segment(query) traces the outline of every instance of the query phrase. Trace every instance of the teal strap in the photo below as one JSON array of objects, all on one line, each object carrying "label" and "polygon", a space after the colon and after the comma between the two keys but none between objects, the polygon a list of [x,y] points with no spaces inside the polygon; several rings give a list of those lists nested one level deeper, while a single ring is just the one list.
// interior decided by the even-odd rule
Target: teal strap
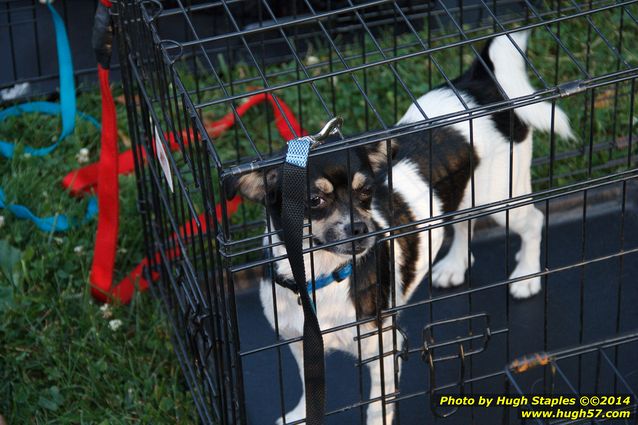
[{"label": "teal strap", "polygon": [[[12,117],[16,117],[26,113],[39,113],[47,115],[52,115],[56,116],[62,114],[63,120],[63,133],[55,144],[49,146],[44,148],[36,148],[29,146],[24,146],[24,153],[28,153],[32,156],[44,156],[54,150],[66,135],[64,135],[64,118],[65,114],[64,97],[62,104],[41,101],[37,102],[31,102],[18,105],[0,111],[0,122]],[[0,140],[0,155],[8,158],[12,158],[15,152],[15,143]],[[101,127],[99,122],[90,115],[80,112],[76,115],[81,119],[93,125],[99,131]],[[73,119],[72,126],[75,126],[75,119]],[[76,96],[73,94],[73,98]]]},{"label": "teal strap", "polygon": [[73,227],[90,221],[98,212],[98,206],[96,197],[92,195],[89,199],[85,215],[83,219],[80,223],[75,222],[62,214],[43,218],[35,216],[26,206],[15,204],[5,204],[5,197],[4,192],[0,188],[0,209],[5,208],[17,217],[21,219],[27,219],[31,221],[41,230],[45,232],[66,231]]},{"label": "teal strap", "polygon": [[[25,152],[35,156],[44,156],[56,149],[60,142],[74,131],[75,126],[76,104],[75,90],[72,59],[69,43],[63,20],[49,2],[47,6],[51,14],[56,34],[57,54],[59,67],[60,89],[61,112],[62,117],[62,132],[55,143],[47,147],[39,148],[26,147]],[[45,105],[44,102],[33,102],[19,105],[2,112],[5,115],[0,116],[0,120],[5,119],[10,116],[16,116],[25,112],[41,112],[47,114],[56,114],[60,113],[60,108],[57,112],[53,112],[50,107],[51,104]],[[14,144],[6,141],[0,141],[0,154],[8,158],[13,156],[14,148]]]},{"label": "teal strap", "polygon": [[[73,68],[70,47],[63,21],[51,4],[47,4],[55,27],[60,81],[60,104],[48,102],[31,102],[18,105],[0,111],[0,123],[10,117],[16,117],[25,113],[40,113],[48,115],[62,115],[62,132],[55,143],[47,147],[37,148],[25,145],[24,152],[33,156],[45,156],[55,150],[60,143],[74,131],[76,114],[82,119],[94,125],[99,131],[100,126],[97,120],[86,114],[81,113],[77,114]],[[81,223],[72,223],[64,214],[51,217],[39,218],[26,207],[21,205],[6,205],[6,196],[0,187],[0,207],[12,212],[19,218],[31,220],[40,229],[46,232],[59,231],[67,231],[70,227]],[[0,155],[11,159],[15,152],[15,144],[7,141],[0,140]],[[97,211],[97,200],[91,196],[82,224],[96,215]]]}]

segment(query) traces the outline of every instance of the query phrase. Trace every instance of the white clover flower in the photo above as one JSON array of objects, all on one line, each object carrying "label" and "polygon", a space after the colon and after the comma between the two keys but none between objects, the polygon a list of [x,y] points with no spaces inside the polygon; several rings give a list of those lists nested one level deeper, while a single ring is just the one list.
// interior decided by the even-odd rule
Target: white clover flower
[{"label": "white clover flower", "polygon": [[32,157],[31,153],[24,153],[23,156],[24,158],[28,159]]},{"label": "white clover flower", "polygon": [[320,61],[320,60],[317,56],[311,55],[306,57],[306,64],[309,66],[311,66],[319,63]]},{"label": "white clover flower", "polygon": [[123,324],[121,320],[119,319],[114,319],[109,321],[109,328],[113,331],[117,331],[122,325]]},{"label": "white clover flower", "polygon": [[0,228],[2,228],[4,226],[5,222],[5,217],[1,215],[0,216]]},{"label": "white clover flower", "polygon": [[74,247],[74,253],[77,255],[81,255],[83,253],[83,249],[84,249],[82,245],[79,245]]},{"label": "white clover flower", "polygon": [[103,318],[108,319],[112,317],[112,312],[110,309],[110,305],[106,303],[100,307],[100,310]]},{"label": "white clover flower", "polygon": [[77,154],[76,153],[76,158],[77,162],[81,164],[90,162],[89,161],[89,149],[87,148],[81,148]]}]

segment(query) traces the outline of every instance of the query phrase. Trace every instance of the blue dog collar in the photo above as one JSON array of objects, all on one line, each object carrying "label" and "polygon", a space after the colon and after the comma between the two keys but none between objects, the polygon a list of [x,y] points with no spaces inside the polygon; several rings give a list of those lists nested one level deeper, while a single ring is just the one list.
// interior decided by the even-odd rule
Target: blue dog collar
[{"label": "blue dog collar", "polygon": [[[319,276],[319,277],[315,279],[314,286],[315,291],[323,288],[329,285],[334,282],[339,282],[349,277],[352,273],[352,264],[348,263],[342,267],[332,272],[331,274]],[[313,284],[312,280],[307,282],[307,290],[309,294],[312,294],[313,288]]]},{"label": "blue dog collar", "polygon": [[[352,264],[348,263],[329,274],[320,276],[314,280],[314,288],[312,280],[306,282],[307,293],[312,294],[313,287],[315,291],[323,288],[335,282],[340,282],[349,277],[352,273]],[[291,290],[296,293],[298,293],[297,286],[294,279],[283,279],[279,277],[275,277],[275,282],[281,286]]]}]

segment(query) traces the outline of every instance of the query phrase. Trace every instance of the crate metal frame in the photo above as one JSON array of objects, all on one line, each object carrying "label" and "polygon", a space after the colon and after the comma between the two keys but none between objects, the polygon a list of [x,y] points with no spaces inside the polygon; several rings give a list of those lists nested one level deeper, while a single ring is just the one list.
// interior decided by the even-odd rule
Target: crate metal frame
[{"label": "crate metal frame", "polygon": [[[421,355],[431,370],[422,390],[384,396],[384,402],[397,404],[451,390],[464,391],[499,378],[504,392],[524,391],[511,369],[513,334],[510,313],[516,306],[506,297],[504,318],[498,324],[472,306],[482,292],[505,291],[509,283],[535,276],[543,277],[543,343],[535,351],[548,353],[553,362],[575,361],[577,382],[568,385],[577,392],[587,387],[582,372],[588,354],[598,353],[596,369],[600,370],[602,359],[613,367],[613,390],[626,381],[617,363],[624,350],[635,349],[638,329],[625,321],[628,307],[622,306],[626,263],[636,258],[638,246],[624,244],[634,233],[626,227],[638,172],[633,136],[638,62],[627,53],[627,33],[638,28],[638,1],[562,1],[546,3],[531,1],[470,1],[418,3],[378,0],[363,2],[291,2],[289,9],[274,12],[267,0],[257,2],[258,22],[241,22],[237,17],[244,2],[220,0],[191,6],[178,0],[176,8],[164,9],[160,1],[117,0],[114,7],[139,192],[138,202],[151,270],[161,276],[154,290],[163,304],[174,331],[174,344],[202,422],[223,424],[250,423],[244,367],[249,357],[275,352],[281,416],[286,413],[282,352],[286,346],[301,339],[279,340],[276,329],[271,342],[251,348],[241,330],[242,281],[250,270],[269,268],[284,257],[267,257],[275,232],[244,209],[230,218],[222,201],[219,220],[215,206],[224,196],[223,179],[251,170],[261,170],[283,162],[274,152],[282,146],[269,126],[273,113],[265,108],[258,113],[267,127],[264,137],[237,114],[237,107],[247,96],[264,93],[295,100],[293,107],[302,124],[312,120],[303,108],[312,102],[324,121],[339,113],[337,89],[347,83],[363,105],[364,125],[357,133],[345,129],[342,142],[315,149],[310,155],[332,155],[397,136],[470,120],[542,101],[567,102],[583,111],[583,121],[576,123],[582,145],[562,150],[553,134],[542,140],[550,146],[548,154],[534,158],[533,168],[548,168],[533,180],[536,190],[530,195],[514,197],[452,213],[371,233],[384,241],[462,221],[474,220],[527,204],[542,206],[545,214],[543,271],[517,279],[498,279],[474,287],[471,267],[468,285],[456,291],[434,293],[428,282],[429,296],[377,312],[377,318],[396,317],[399,312],[426,308],[430,317],[423,324],[423,343],[395,347],[396,354],[409,358]],[[426,63],[425,85],[445,84],[458,94],[451,81],[477,54],[483,41],[526,28],[544,34],[553,50],[554,75],[544,75],[527,55],[525,59],[537,90],[531,95],[507,100],[409,124],[393,126],[401,112],[398,103],[415,101],[423,92],[413,92],[401,67],[413,59]],[[615,331],[593,342],[586,339],[586,269],[618,260]],[[551,341],[549,279],[571,271],[580,271],[578,340],[575,347],[558,346]],[[580,255],[566,264],[552,265],[548,247],[552,220],[567,207],[581,220]],[[591,257],[588,224],[599,199],[611,199],[619,205],[619,247],[603,254]],[[223,152],[206,130],[206,115],[233,112],[238,125],[231,132],[233,153]],[[226,18],[226,32],[204,36],[193,22],[196,14],[213,9]],[[181,148],[178,153],[167,155],[174,177],[175,190],[170,190],[155,155],[154,138],[169,152],[171,133]],[[474,372],[480,353],[503,338],[505,361],[483,373]],[[370,79],[382,69],[391,75],[394,104],[382,109]],[[442,319],[433,311],[450,300],[466,300],[468,313]],[[582,26],[587,38],[584,59],[570,47],[568,25]],[[187,30],[183,39],[163,39],[165,21],[179,17]],[[329,416],[362,409],[374,400],[365,400],[360,372],[358,402],[329,410]],[[595,123],[601,110],[614,115],[611,139],[602,139]],[[602,49],[616,65],[602,72],[590,59]],[[439,382],[434,364],[460,371],[460,377]],[[542,374],[546,393],[555,387],[556,368]],[[513,243],[505,226],[505,266],[507,277]],[[559,163],[581,158],[580,168],[559,173]],[[440,59],[441,53],[458,59],[458,67],[452,73]],[[495,414],[502,423],[518,423],[510,411]],[[603,29],[596,19],[617,14],[619,18]],[[328,55],[309,62],[315,43]],[[575,67],[576,78],[563,79],[564,68]],[[356,326],[375,320],[364,318],[344,326]],[[456,327],[452,335],[440,330],[442,326]],[[441,423],[458,423],[458,413]],[[400,408],[395,423],[412,423],[400,416]],[[322,330],[324,334],[339,331],[342,327]],[[600,101],[601,90],[612,100]],[[283,55],[265,53],[266,47]],[[480,414],[471,409],[470,420]],[[435,417],[441,414],[429,403]],[[600,374],[593,379],[602,387]],[[308,248],[311,253],[326,246]],[[404,332],[395,320],[396,332]],[[402,42],[406,33],[413,41]],[[203,223],[197,216],[206,211]]]}]

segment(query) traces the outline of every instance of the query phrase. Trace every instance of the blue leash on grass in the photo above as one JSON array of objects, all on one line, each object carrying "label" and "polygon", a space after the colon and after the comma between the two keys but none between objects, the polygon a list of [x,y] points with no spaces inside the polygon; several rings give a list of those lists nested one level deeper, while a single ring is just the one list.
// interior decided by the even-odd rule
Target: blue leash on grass
[{"label": "blue leash on grass", "polygon": [[[47,6],[50,12],[55,29],[60,80],[60,104],[42,101],[25,103],[8,108],[0,112],[0,123],[10,117],[15,117],[27,113],[39,113],[47,115],[62,115],[62,132],[54,144],[40,148],[25,146],[24,153],[39,157],[48,155],[58,147],[60,143],[74,131],[76,115],[94,126],[99,132],[100,128],[99,122],[89,115],[77,112],[73,68],[70,47],[63,20],[49,2]],[[73,221],[63,214],[44,218],[38,217],[25,206],[16,204],[7,204],[5,195],[0,187],[0,209],[6,209],[14,214],[18,218],[31,220],[40,230],[47,232],[65,231],[76,225],[82,224],[90,220],[96,215],[98,210],[96,198],[93,196],[89,199],[87,209],[83,220],[79,223]],[[0,140],[0,155],[11,159],[15,152],[15,143]]]}]

